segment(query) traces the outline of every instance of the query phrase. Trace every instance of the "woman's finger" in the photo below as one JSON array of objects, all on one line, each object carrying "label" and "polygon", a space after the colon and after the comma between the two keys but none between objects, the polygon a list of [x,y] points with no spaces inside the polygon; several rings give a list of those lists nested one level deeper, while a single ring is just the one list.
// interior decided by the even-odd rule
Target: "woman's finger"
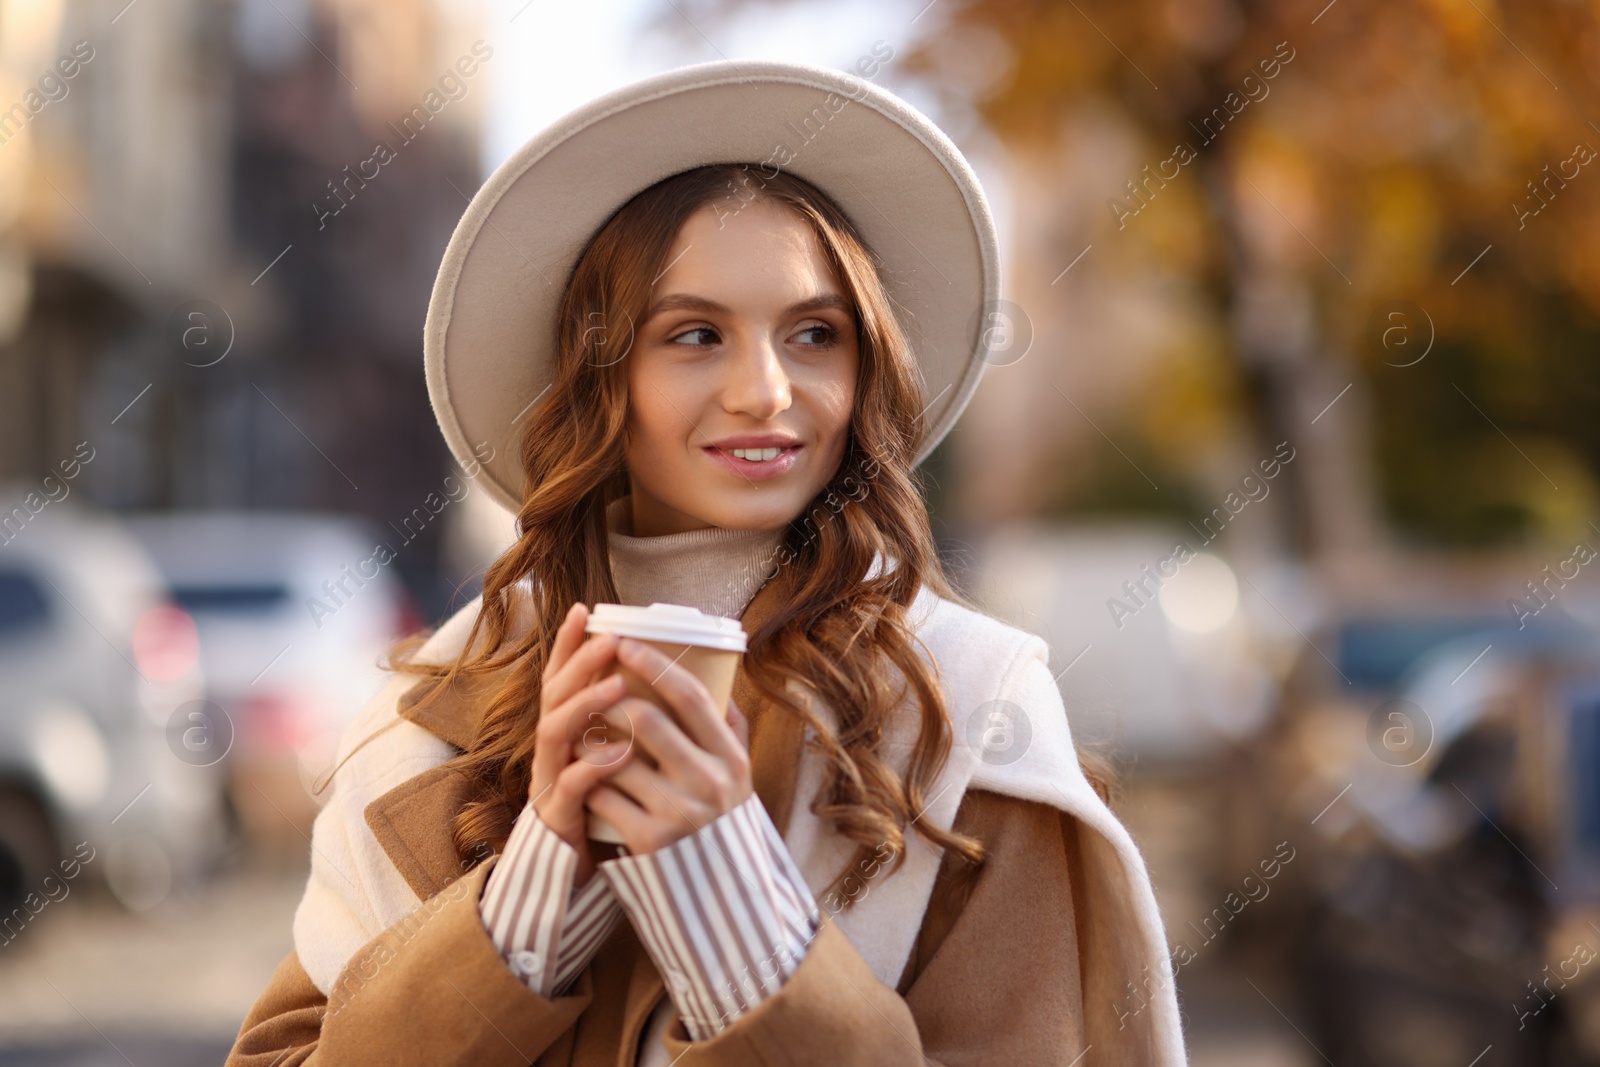
[{"label": "woman's finger", "polygon": [[630,715],[620,704],[628,699],[619,677],[614,689],[609,687],[607,701],[603,706],[591,706],[571,725],[573,759],[608,766],[633,749],[633,734]]},{"label": "woman's finger", "polygon": [[585,621],[587,616],[587,607],[581,602],[574,602],[558,627],[551,648],[547,664],[547,673],[559,670],[571,654],[582,642]]},{"label": "woman's finger", "polygon": [[658,821],[681,825],[696,829],[716,816],[708,814],[710,806],[696,799],[681,789],[661,772],[634,758],[608,779],[608,785],[621,791]]},{"label": "woman's finger", "polygon": [[657,649],[641,641],[624,638],[619,643],[616,655],[638,674],[667,702],[688,735],[702,748],[714,756],[726,760],[743,760],[746,754],[726,720],[725,709],[716,708],[705,685],[689,671]]},{"label": "woman's finger", "polygon": [[617,708],[627,713],[635,744],[651,756],[664,774],[691,792],[699,793],[704,782],[716,781],[721,769],[717,760],[693,742],[662,708],[650,702],[636,698],[625,698]]},{"label": "woman's finger", "polygon": [[589,732],[596,716],[601,714],[625,694],[625,686],[620,676],[610,675],[579,690],[564,702],[541,717],[536,727],[537,739],[533,759],[533,782],[550,783],[560,769],[573,760],[591,738]]},{"label": "woman's finger", "polygon": [[575,743],[594,717],[626,697],[626,683],[619,674],[611,674],[584,685],[546,714],[547,729],[558,734],[568,742]]},{"label": "woman's finger", "polygon": [[630,851],[648,851],[651,849],[634,847],[656,828],[656,820],[629,796],[609,782],[601,782],[590,791],[584,802],[586,808],[615,826],[629,844]]},{"label": "woman's finger", "polygon": [[730,698],[727,710],[727,720],[737,739],[741,748],[748,752],[749,748],[749,733],[748,720],[734,702]]},{"label": "woman's finger", "polygon": [[570,763],[553,777],[549,785],[539,794],[530,798],[535,810],[543,821],[570,843],[583,837],[584,799],[594,786],[625,765],[628,756],[625,752],[620,758],[605,766],[579,762]]},{"label": "woman's finger", "polygon": [[589,683],[593,676],[614,661],[618,637],[613,634],[600,634],[583,641],[559,669],[546,672],[541,691],[541,704],[546,710],[558,706]]},{"label": "woman's finger", "polygon": [[626,766],[630,754],[624,750],[615,759],[607,763],[593,763],[578,761],[568,764],[556,777],[552,791],[552,799],[564,810],[581,811],[584,799],[595,786],[608,777],[617,773]]}]

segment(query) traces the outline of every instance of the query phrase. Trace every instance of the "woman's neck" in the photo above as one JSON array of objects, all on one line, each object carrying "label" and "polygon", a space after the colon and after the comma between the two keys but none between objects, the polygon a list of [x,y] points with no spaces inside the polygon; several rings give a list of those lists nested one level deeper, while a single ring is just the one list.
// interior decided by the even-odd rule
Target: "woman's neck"
[{"label": "woman's neck", "polygon": [[786,529],[745,531],[714,526],[685,532],[644,537],[632,535],[630,496],[623,496],[607,506],[608,544],[614,583],[621,603],[642,607],[657,602],[686,605],[715,616],[740,617],[762,584],[775,570]]}]

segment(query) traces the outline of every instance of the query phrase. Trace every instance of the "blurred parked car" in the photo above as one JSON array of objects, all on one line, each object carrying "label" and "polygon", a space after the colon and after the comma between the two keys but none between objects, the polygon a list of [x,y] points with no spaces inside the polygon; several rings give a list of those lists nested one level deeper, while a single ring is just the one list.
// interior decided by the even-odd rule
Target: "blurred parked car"
[{"label": "blurred parked car", "polygon": [[1425,1067],[1470,1061],[1492,1044],[1497,1063],[1568,1065],[1600,1063],[1600,704],[1600,631],[1558,610],[1522,624],[1500,605],[1455,606],[1432,611],[1349,613],[1310,637],[1330,658],[1308,648],[1287,690],[1282,723],[1267,756],[1269,772],[1254,780],[1258,806],[1280,814],[1274,833],[1298,842],[1306,854],[1300,898],[1277,914],[1297,916],[1286,928],[1305,1003],[1314,1015],[1310,1035],[1331,1060],[1354,1067]]},{"label": "blurred parked car", "polygon": [[1258,729],[1273,709],[1273,631],[1255,617],[1266,608],[1246,600],[1234,567],[1215,553],[1197,551],[1180,563],[1173,550],[1184,535],[1158,526],[1125,526],[1059,528],[1021,526],[1002,531],[980,544],[972,573],[974,594],[991,612],[1046,639],[1076,739],[1113,742],[1120,757],[1158,765],[1192,765]]},{"label": "blurred parked car", "polygon": [[[137,909],[164,899],[174,882],[202,874],[225,846],[228,825],[217,787],[220,770],[177,758],[169,744],[173,719],[203,691],[192,622],[166,600],[160,574],[138,543],[113,519],[82,509],[71,499],[48,503],[39,512],[13,512],[0,547],[0,778],[0,918],[9,919],[27,894],[45,895],[45,877],[75,854],[92,877],[104,878],[121,901]],[[0,488],[0,499],[23,500],[29,486]]]},{"label": "blurred parked car", "polygon": [[207,694],[237,736],[227,760],[233,804],[248,834],[298,850],[318,804],[312,791],[330,765],[340,731],[383,681],[378,662],[395,638],[422,625],[407,593],[387,565],[404,546],[394,534],[384,537],[360,520],[324,514],[249,512],[146,513],[128,517],[128,524],[165,573],[172,599],[195,619]]}]

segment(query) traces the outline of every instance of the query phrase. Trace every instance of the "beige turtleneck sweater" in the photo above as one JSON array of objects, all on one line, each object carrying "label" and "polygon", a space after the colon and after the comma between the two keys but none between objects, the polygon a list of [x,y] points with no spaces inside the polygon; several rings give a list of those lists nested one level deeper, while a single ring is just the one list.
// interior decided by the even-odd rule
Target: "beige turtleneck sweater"
[{"label": "beige turtleneck sweater", "polygon": [[739,617],[772,571],[785,529],[748,531],[718,527],[650,537],[632,536],[631,495],[626,495],[610,503],[606,513],[612,573],[621,604],[644,607],[656,601],[690,606],[711,615]]}]

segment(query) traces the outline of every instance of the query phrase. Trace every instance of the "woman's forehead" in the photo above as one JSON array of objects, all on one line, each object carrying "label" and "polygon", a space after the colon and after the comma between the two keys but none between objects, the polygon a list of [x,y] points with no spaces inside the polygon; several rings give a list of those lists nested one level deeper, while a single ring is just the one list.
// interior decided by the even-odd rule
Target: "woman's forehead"
[{"label": "woman's forehead", "polygon": [[737,212],[720,214],[704,208],[688,217],[667,256],[667,266],[654,281],[652,310],[690,306],[683,296],[721,305],[723,310],[738,310],[739,305],[760,305],[776,310],[790,310],[799,303],[830,295],[850,304],[849,294],[835,275],[818,236],[808,222],[791,209],[767,202],[754,202]]}]

